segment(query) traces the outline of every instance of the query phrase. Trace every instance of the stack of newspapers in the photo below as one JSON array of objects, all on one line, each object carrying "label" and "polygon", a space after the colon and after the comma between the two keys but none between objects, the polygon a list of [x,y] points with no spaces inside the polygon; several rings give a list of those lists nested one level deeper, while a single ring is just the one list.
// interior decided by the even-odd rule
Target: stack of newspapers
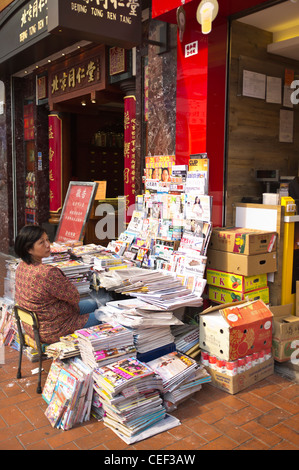
[{"label": "stack of newspapers", "polygon": [[166,310],[174,310],[182,307],[191,306],[198,307],[202,305],[202,298],[192,293],[192,291],[182,284],[182,280],[173,273],[165,271],[150,270],[134,267],[112,271],[108,273],[99,273],[99,277],[100,285],[106,289],[134,297]]},{"label": "stack of newspapers", "polygon": [[175,418],[167,415],[160,393],[163,388],[162,380],[150,367],[133,357],[128,359],[120,360],[106,366],[95,369],[93,374],[94,382],[94,387],[100,398],[105,414],[103,418],[104,424],[111,429],[128,444],[133,443],[155,434],[171,428],[181,423]]},{"label": "stack of newspapers", "polygon": [[82,359],[87,365],[93,368],[109,364],[120,358],[130,357],[136,355],[136,349],[134,345],[133,332],[123,326],[117,325],[113,326],[107,323],[103,323],[89,328],[84,328],[76,331],[75,333],[78,339],[78,345]]},{"label": "stack of newspapers", "polygon": [[201,389],[201,384],[207,382],[211,382],[211,377],[202,366],[199,366],[196,361],[188,356],[177,351],[176,351],[148,362],[147,365],[157,374],[161,377],[163,384],[163,390],[162,394],[164,399],[164,405],[167,411],[171,411],[177,407],[180,403],[191,396],[192,394]]},{"label": "stack of newspapers", "polygon": [[164,310],[151,304],[145,302],[138,299],[128,299],[108,302],[105,307],[101,307],[101,320],[110,323],[116,323],[125,326],[133,332],[135,346],[137,353],[137,358],[142,361],[146,361],[175,350],[174,337],[171,330],[171,325],[183,325],[181,321],[174,316],[173,312]]}]

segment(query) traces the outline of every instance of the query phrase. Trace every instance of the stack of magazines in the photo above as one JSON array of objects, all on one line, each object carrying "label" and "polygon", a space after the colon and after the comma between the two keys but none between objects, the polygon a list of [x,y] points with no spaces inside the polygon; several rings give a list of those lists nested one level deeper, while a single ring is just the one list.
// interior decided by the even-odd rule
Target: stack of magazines
[{"label": "stack of magazines", "polygon": [[45,414],[53,427],[65,430],[71,429],[75,425],[89,420],[91,408],[93,391],[93,382],[92,369],[87,366],[81,359],[76,357],[68,360],[67,362],[57,361],[53,361],[44,387],[42,395],[48,405],[46,409]]},{"label": "stack of magazines", "polygon": [[93,375],[95,383],[94,386],[100,397],[105,415],[103,419],[104,424],[111,429],[121,438],[129,444],[140,440],[161,431],[161,426],[168,429],[179,424],[179,421],[172,417],[167,418],[166,412],[159,392],[161,392],[163,387],[161,378],[157,375],[145,364],[133,357],[128,359],[115,362],[107,366],[95,369]]},{"label": "stack of magazines", "polygon": [[171,412],[177,408],[180,404],[191,397],[195,393],[202,389],[202,384],[207,382],[211,382],[212,378],[211,377],[203,366],[198,366],[190,376],[189,376],[182,382],[173,390],[165,393],[163,397],[164,401],[164,405],[167,411]]},{"label": "stack of magazines", "polygon": [[60,359],[62,360],[71,357],[78,356],[80,355],[80,351],[78,343],[78,338],[76,334],[71,334],[60,338],[60,341],[51,344],[47,346],[45,350],[45,354],[49,357],[55,359]]},{"label": "stack of magazines", "polygon": [[71,251],[70,247],[64,244],[61,244],[55,242],[51,244],[50,251],[51,253],[49,257],[45,258],[43,258],[43,264],[49,264],[53,263],[66,261],[70,259],[71,255]]},{"label": "stack of magazines", "polygon": [[200,368],[195,360],[177,351],[176,351],[160,357],[147,363],[148,366],[157,374],[162,378],[163,384],[163,390],[164,404],[168,411],[171,402],[171,406],[175,406],[201,388],[201,383],[208,381],[211,381],[211,377],[207,373],[204,368]]},{"label": "stack of magazines", "polygon": [[84,328],[76,331],[75,333],[78,339],[78,345],[82,359],[86,364],[92,368],[106,365],[117,360],[117,358],[123,357],[121,358],[130,357],[136,355],[136,350],[134,344],[133,333],[128,329],[119,325],[113,326],[107,323],[105,323],[88,328]]},{"label": "stack of magazines", "polygon": [[200,354],[199,341],[199,330],[198,325],[192,325],[184,324],[182,325],[175,325],[171,327],[172,334],[174,335],[175,340],[176,350],[177,350],[195,359]]}]

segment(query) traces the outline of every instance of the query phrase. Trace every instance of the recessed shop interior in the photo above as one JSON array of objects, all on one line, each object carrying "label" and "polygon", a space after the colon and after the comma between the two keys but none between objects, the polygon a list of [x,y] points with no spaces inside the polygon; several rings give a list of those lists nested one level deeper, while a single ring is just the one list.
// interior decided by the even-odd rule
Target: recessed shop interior
[{"label": "recessed shop interior", "polygon": [[[240,202],[263,203],[263,193],[269,192],[269,184],[256,177],[258,170],[278,173],[279,177],[273,180],[270,186],[270,192],[276,193],[282,180],[288,182],[298,176],[299,134],[299,113],[298,104],[291,107],[285,107],[283,99],[285,74],[286,69],[293,71],[295,80],[299,78],[299,47],[294,47],[295,43],[299,44],[299,3],[289,0],[284,2],[251,14],[245,17],[234,19],[231,24],[231,41],[229,69],[226,169],[226,225],[234,224],[234,204]],[[243,70],[263,74],[267,77],[281,77],[282,89],[282,96],[281,103],[270,102],[266,99],[244,96],[242,86]],[[294,124],[290,141],[282,141],[280,136],[281,122],[281,110],[292,111]],[[243,193],[246,186],[246,194]]]},{"label": "recessed shop interior", "polygon": [[123,155],[124,109],[123,93],[115,86],[113,91],[106,90],[86,95],[79,96],[70,100],[66,100],[55,104],[55,111],[69,115],[70,131],[70,181],[107,181],[107,198],[114,198],[124,193],[123,178],[124,159]]}]

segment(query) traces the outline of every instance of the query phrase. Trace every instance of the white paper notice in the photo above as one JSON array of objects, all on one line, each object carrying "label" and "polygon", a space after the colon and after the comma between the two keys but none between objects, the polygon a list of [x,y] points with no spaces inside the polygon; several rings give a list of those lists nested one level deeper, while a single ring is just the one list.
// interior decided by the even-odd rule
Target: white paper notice
[{"label": "white paper notice", "polygon": [[281,104],[282,96],[282,82],[281,78],[267,76],[266,98],[266,102],[271,103],[276,103]]},{"label": "white paper notice", "polygon": [[243,70],[243,96],[254,97],[254,98],[265,99],[266,91],[266,75],[245,70]]},{"label": "white paper notice", "polygon": [[291,94],[292,94],[294,90],[290,87],[286,85],[284,86],[283,95],[283,105],[284,107],[293,108],[293,104],[291,100]]},{"label": "white paper notice", "polygon": [[282,142],[286,142],[290,143],[293,142],[293,138],[294,118],[294,112],[290,110],[285,110],[281,109],[280,112],[280,120],[279,137],[279,141]]}]

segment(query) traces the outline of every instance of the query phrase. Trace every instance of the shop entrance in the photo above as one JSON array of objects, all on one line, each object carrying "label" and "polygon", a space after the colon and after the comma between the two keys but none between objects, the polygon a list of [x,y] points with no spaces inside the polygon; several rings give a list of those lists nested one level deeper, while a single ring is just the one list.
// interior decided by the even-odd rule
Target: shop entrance
[{"label": "shop entrance", "polygon": [[[55,112],[59,113],[63,118],[64,125],[67,129],[64,133],[63,158],[63,172],[64,188],[68,187],[70,181],[93,182],[107,182],[100,186],[105,188],[101,198],[113,206],[117,207],[118,196],[124,196],[124,104],[123,93],[115,87],[114,93],[106,91],[99,92],[92,100],[90,95],[79,96],[70,100],[66,100],[55,105]],[[95,214],[95,207],[92,207],[90,219],[86,229],[85,243],[106,243],[102,240],[98,240],[95,234],[95,226],[99,219]],[[97,199],[95,205],[99,203]]]}]

